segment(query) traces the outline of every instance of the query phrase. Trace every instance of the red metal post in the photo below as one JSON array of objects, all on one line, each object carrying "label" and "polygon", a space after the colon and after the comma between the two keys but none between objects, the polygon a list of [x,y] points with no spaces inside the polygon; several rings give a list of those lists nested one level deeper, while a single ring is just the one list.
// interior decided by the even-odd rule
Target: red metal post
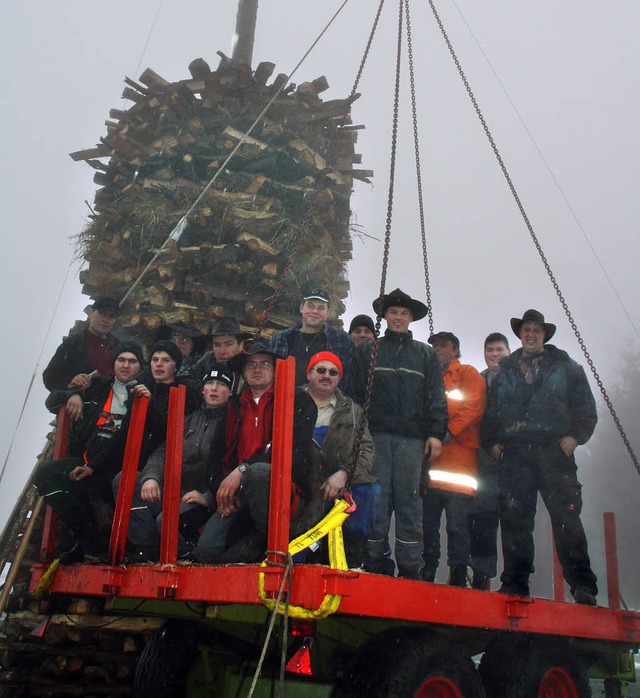
[{"label": "red metal post", "polygon": [[[293,429],[294,398],[295,386],[295,359],[290,357],[285,360],[277,360],[276,365],[273,430],[269,511],[268,550],[286,553],[288,549],[289,538]],[[282,563],[282,557],[275,555],[268,555],[268,561]]]},{"label": "red metal post", "polygon": [[619,610],[621,606],[618,560],[615,513],[611,512],[604,512],[605,551],[607,575],[608,601],[610,609]]},{"label": "red metal post", "polygon": [[132,408],[123,463],[112,528],[109,549],[109,558],[112,565],[121,564],[124,558],[124,553],[136,478],[137,473],[147,411],[149,403],[149,398],[144,396],[135,398]]},{"label": "red metal post", "polygon": [[[47,506],[45,510],[45,516],[42,535],[40,553],[40,563],[49,563],[53,558],[58,517],[51,507]],[[57,460],[65,457],[67,452],[67,443],[70,424],[70,419],[64,404],[58,411],[57,417],[55,438],[53,450],[53,460]]]},{"label": "red metal post", "polygon": [[177,559],[179,515],[184,425],[184,413],[186,393],[185,385],[170,388],[167,430],[166,450],[163,489],[163,512],[160,549],[160,564],[175,564]]},{"label": "red metal post", "polygon": [[553,578],[554,600],[561,602],[566,601],[566,594],[564,577],[563,572],[557,553],[555,542],[555,538],[552,537],[553,565]]}]

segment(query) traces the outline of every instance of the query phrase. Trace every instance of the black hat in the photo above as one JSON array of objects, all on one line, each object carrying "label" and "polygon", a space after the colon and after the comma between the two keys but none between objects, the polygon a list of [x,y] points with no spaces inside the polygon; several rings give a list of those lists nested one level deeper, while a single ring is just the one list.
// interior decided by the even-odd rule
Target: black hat
[{"label": "black hat", "polygon": [[276,359],[284,359],[285,357],[271,350],[270,346],[263,339],[256,339],[245,351],[233,357],[230,361],[228,365],[233,371],[242,371],[247,361],[248,357],[258,354],[266,354],[272,356],[275,362]]},{"label": "black hat", "polygon": [[303,295],[303,301],[311,300],[313,299],[322,301],[328,304],[330,303],[330,296],[325,290],[316,288],[309,291]]},{"label": "black hat", "polygon": [[236,336],[239,342],[251,335],[242,331],[238,319],[233,316],[221,316],[214,324],[210,333],[209,333],[211,337],[220,336]]},{"label": "black hat", "polygon": [[356,328],[361,326],[366,327],[371,330],[371,332],[375,334],[375,328],[373,320],[367,314],[361,314],[354,317],[351,322],[349,327],[348,334],[351,334]]},{"label": "black hat", "polygon": [[119,314],[120,310],[119,303],[115,298],[111,297],[101,297],[96,299],[92,305],[92,309],[102,312],[103,311],[109,311],[114,313]]},{"label": "black hat", "polygon": [[167,324],[166,327],[171,333],[176,333],[188,338],[195,338],[203,335],[197,330],[187,325],[183,321],[179,321],[173,324]]},{"label": "black hat", "polygon": [[175,364],[177,373],[182,363],[182,354],[178,346],[173,342],[169,340],[160,340],[154,344],[150,352],[150,356],[151,358],[155,352],[166,352],[171,357]]},{"label": "black hat", "polygon": [[452,341],[457,348],[461,347],[460,346],[460,342],[458,338],[452,333],[447,331],[443,331],[436,333],[432,334],[428,339],[428,343],[432,345],[438,339],[442,339]]},{"label": "black hat", "polygon": [[546,323],[544,316],[542,313],[534,309],[529,309],[524,314],[521,319],[517,318],[511,318],[510,323],[513,331],[519,339],[520,335],[520,330],[523,323],[528,322],[537,323],[543,325],[545,332],[544,343],[548,342],[553,336],[556,330],[556,325],[551,323]]},{"label": "black hat", "polygon": [[382,298],[377,298],[373,303],[373,309],[379,316],[383,316],[387,309],[395,306],[408,308],[411,312],[413,321],[419,320],[423,318],[427,315],[428,309],[426,305],[419,301],[411,298],[408,294],[404,293],[401,289],[398,288],[388,294],[383,295]]},{"label": "black hat", "polygon": [[234,374],[226,365],[219,363],[213,363],[205,376],[203,376],[202,381],[203,385],[210,381],[216,380],[226,385],[233,392],[234,378]]},{"label": "black hat", "polygon": [[119,355],[126,352],[134,354],[142,367],[144,364],[144,359],[142,347],[139,343],[132,340],[124,340],[116,346],[113,356],[113,361],[115,362]]}]

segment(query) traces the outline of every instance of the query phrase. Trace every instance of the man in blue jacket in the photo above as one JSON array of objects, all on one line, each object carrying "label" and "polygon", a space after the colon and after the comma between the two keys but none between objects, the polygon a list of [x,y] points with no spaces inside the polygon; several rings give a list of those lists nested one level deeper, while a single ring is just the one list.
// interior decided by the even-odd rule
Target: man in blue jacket
[{"label": "man in blue jacket", "polygon": [[545,322],[544,314],[532,309],[526,311],[522,318],[511,318],[511,327],[523,346],[503,360],[490,388],[483,425],[482,445],[499,464],[500,514],[504,562],[501,592],[523,596],[529,596],[529,576],[533,570],[534,550],[533,534],[537,495],[540,493],[550,515],[557,553],[572,594],[578,603],[596,605],[597,585],[588,554],[586,537],[580,518],[582,505],[581,486],[577,479],[577,467],[573,453],[577,445],[586,443],[593,433],[597,420],[595,401],[583,369],[563,351],[547,343],[555,332],[555,325]]},{"label": "man in blue jacket", "polygon": [[[368,415],[369,426],[375,446],[375,461],[373,475],[377,477],[381,487],[381,496],[377,519],[368,540],[365,566],[369,571],[381,573],[385,570],[385,549],[392,510],[396,516],[396,536],[395,553],[400,576],[422,580],[423,556],[422,504],[419,490],[424,458],[438,458],[447,432],[447,408],[442,372],[435,351],[428,345],[413,339],[409,324],[426,316],[427,307],[398,288],[374,302],[373,307],[378,316],[384,316],[388,327],[379,342]],[[363,406],[372,357],[373,341],[358,347],[354,355],[349,391],[355,402]]]}]

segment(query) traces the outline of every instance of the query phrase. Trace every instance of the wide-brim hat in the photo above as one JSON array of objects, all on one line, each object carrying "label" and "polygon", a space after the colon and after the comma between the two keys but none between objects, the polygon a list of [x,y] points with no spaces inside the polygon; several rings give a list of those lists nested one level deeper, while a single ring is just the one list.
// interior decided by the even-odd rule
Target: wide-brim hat
[{"label": "wide-brim hat", "polygon": [[179,334],[192,339],[203,336],[198,330],[187,325],[183,321],[178,321],[172,324],[166,324],[165,327],[169,332]]},{"label": "wide-brim hat", "polygon": [[543,325],[545,332],[544,342],[546,343],[552,338],[556,331],[556,325],[551,323],[546,323],[544,316],[541,312],[534,309],[529,309],[523,314],[522,318],[511,318],[510,323],[512,330],[519,339],[520,335],[520,330],[523,323],[528,322],[537,323]]},{"label": "wide-brim hat", "polygon": [[424,303],[412,298],[398,288],[393,291],[378,298],[373,303],[373,308],[377,315],[384,316],[384,314],[389,307],[404,307],[409,309],[412,315],[412,320],[417,321],[422,319],[428,314],[428,308]]},{"label": "wide-brim hat", "polygon": [[257,339],[243,352],[233,357],[228,364],[231,370],[239,372],[243,370],[248,358],[257,354],[265,354],[273,357],[274,361],[277,359],[285,359],[286,357],[271,350],[270,346],[261,339]]},{"label": "wide-brim hat", "polygon": [[222,336],[236,336],[240,342],[241,341],[251,336],[250,334],[242,331],[238,319],[233,316],[221,316],[214,324],[209,334],[211,337]]}]

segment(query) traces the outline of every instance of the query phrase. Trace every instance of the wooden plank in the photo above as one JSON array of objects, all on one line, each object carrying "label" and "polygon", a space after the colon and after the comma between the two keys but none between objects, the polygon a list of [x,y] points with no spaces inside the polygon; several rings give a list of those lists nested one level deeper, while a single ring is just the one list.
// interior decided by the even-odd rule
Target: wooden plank
[{"label": "wooden plank", "polygon": [[111,148],[105,144],[100,144],[93,148],[73,152],[68,155],[75,161],[88,160],[94,158],[108,157],[112,155],[113,152]]}]

